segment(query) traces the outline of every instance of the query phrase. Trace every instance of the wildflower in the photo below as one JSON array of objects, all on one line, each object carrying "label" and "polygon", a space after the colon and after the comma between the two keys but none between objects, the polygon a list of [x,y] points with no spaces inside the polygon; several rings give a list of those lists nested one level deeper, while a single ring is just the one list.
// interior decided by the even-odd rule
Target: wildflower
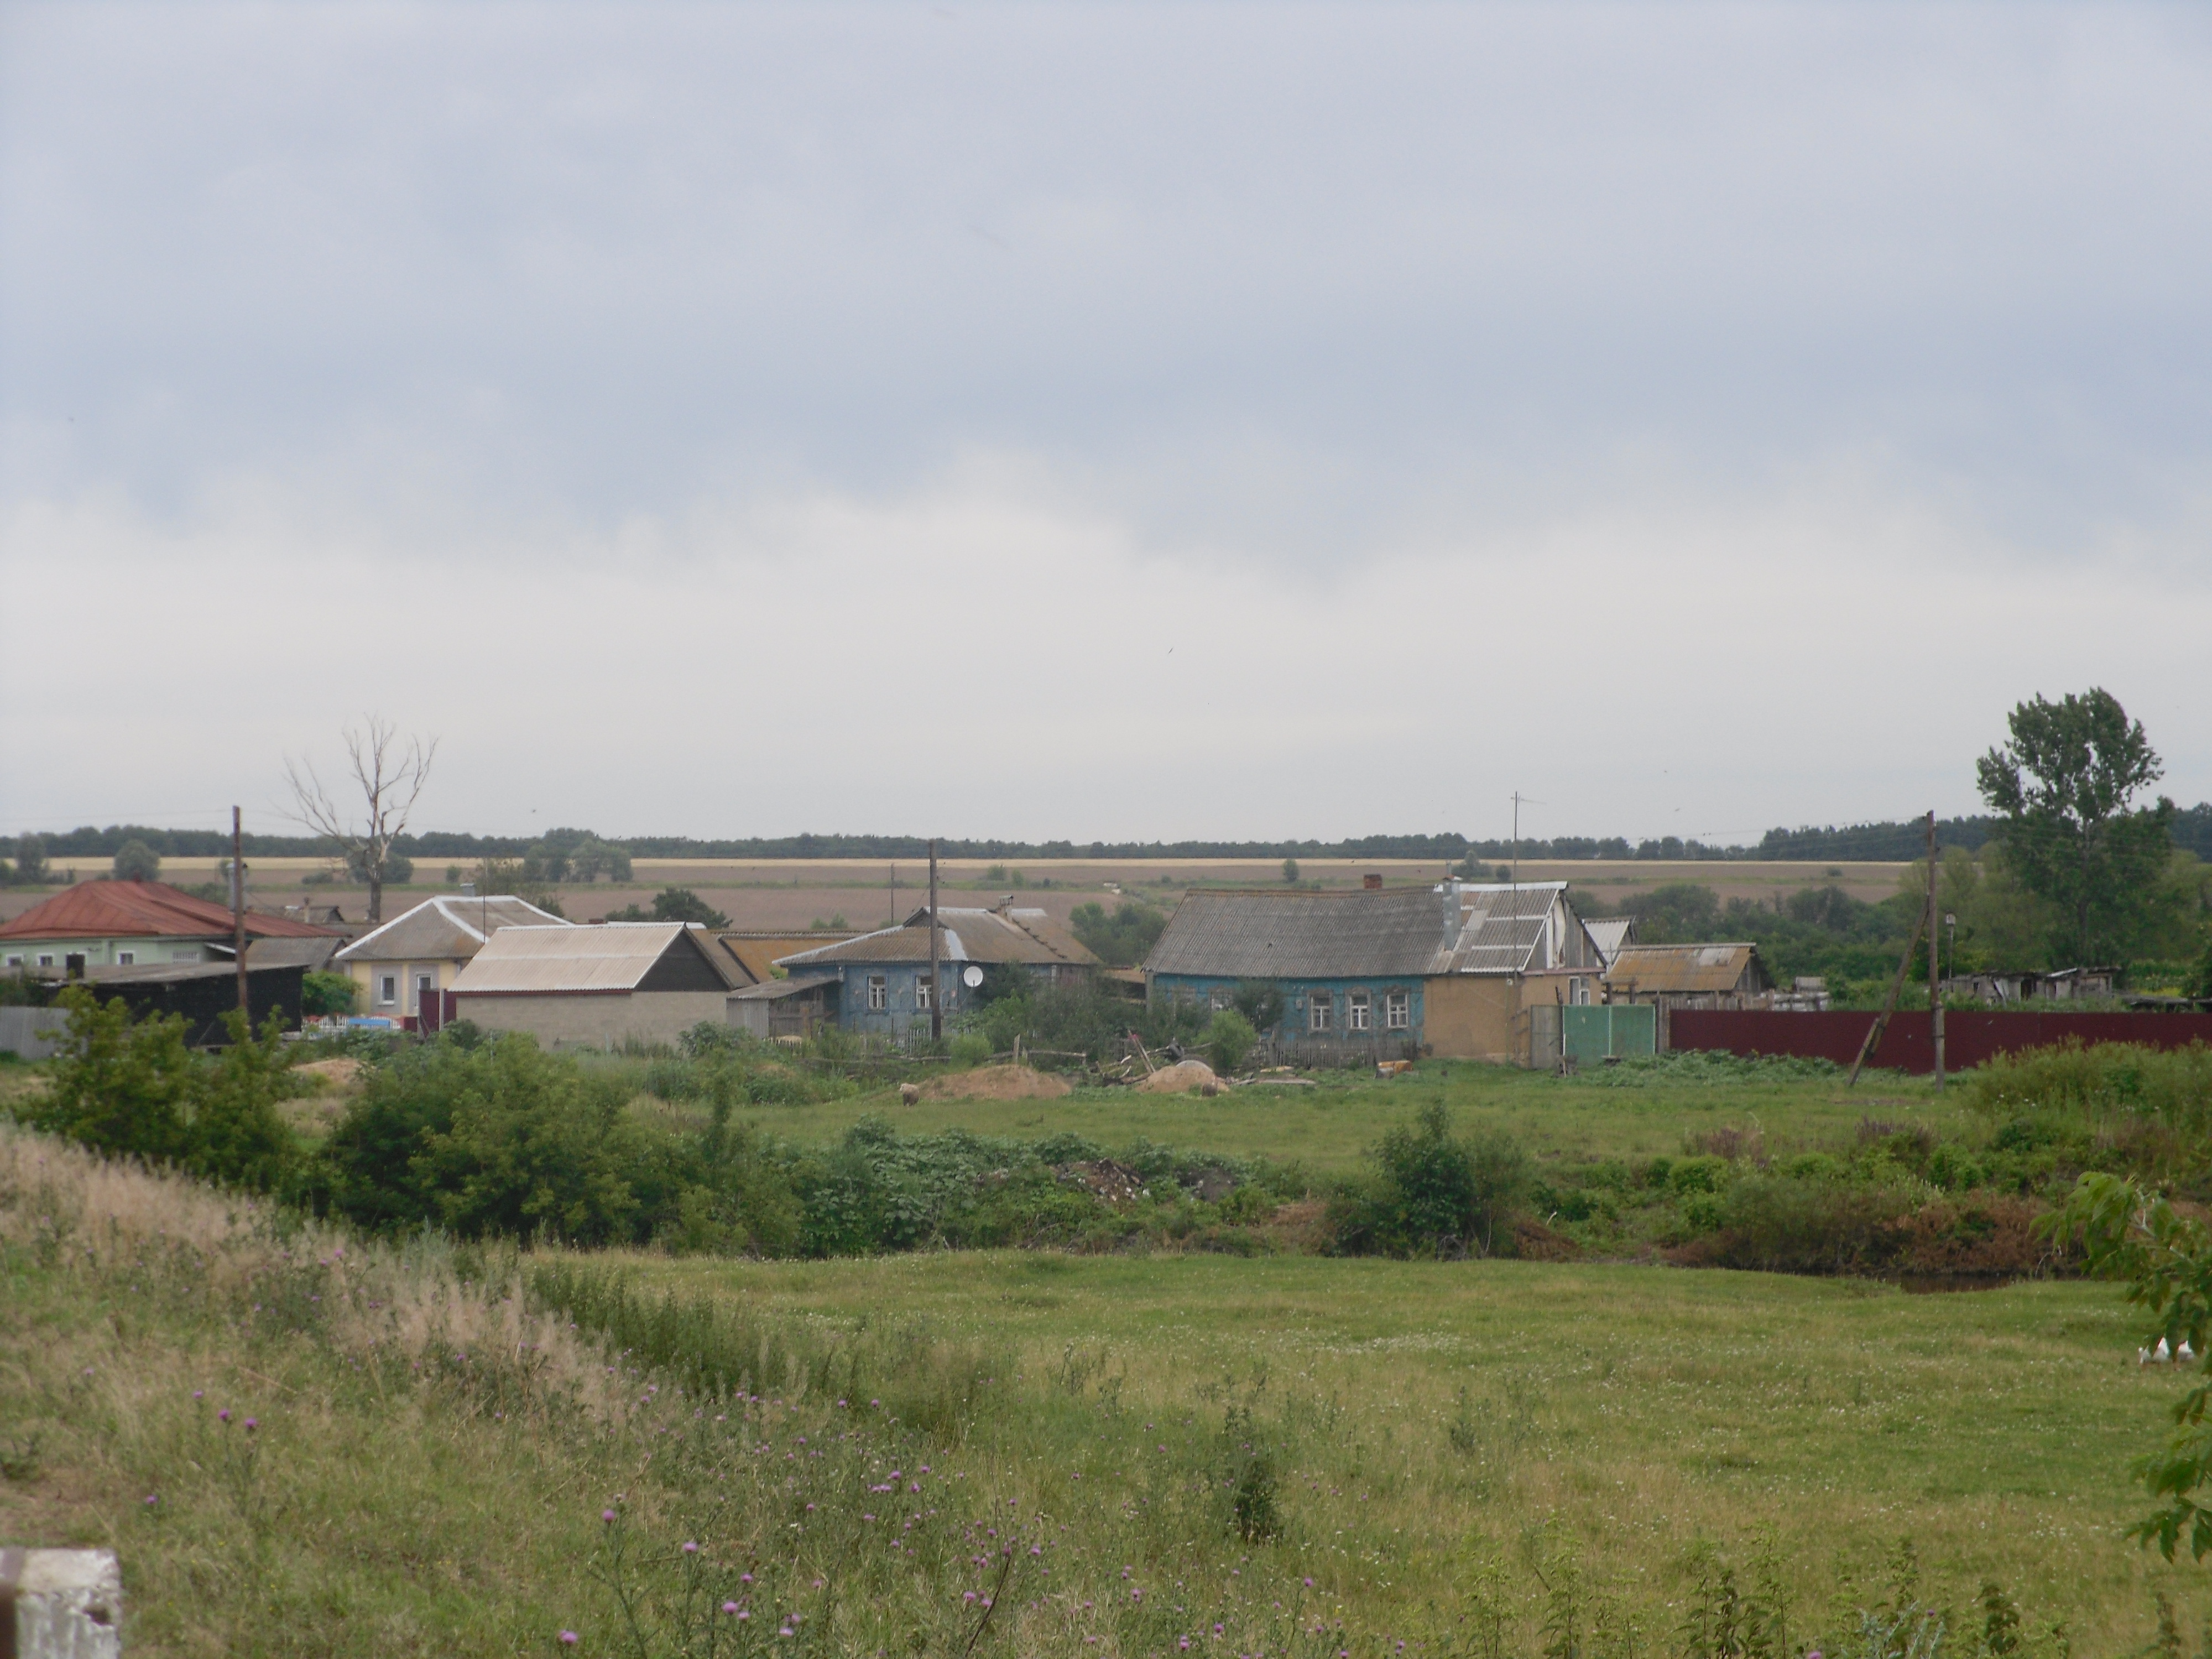
[{"label": "wildflower", "polygon": [[740,1583],[746,1584],[751,1584],[754,1581],[754,1576],[749,1573],[742,1573],[740,1577]]},{"label": "wildflower", "polygon": [[559,1642],[565,1646],[577,1645],[580,1638],[576,1632],[567,1630],[563,1630],[559,1632]]},{"label": "wildflower", "polygon": [[1314,1584],[1313,1577],[1308,1577],[1302,1580],[1305,1588],[1312,1588]]},{"label": "wildflower", "polygon": [[221,1408],[218,1413],[219,1420],[227,1424],[230,1420],[231,1413],[228,1408]]},{"label": "wildflower", "polygon": [[616,1510],[611,1508],[603,1510],[602,1517],[603,1522],[612,1523],[617,1518]]},{"label": "wildflower", "polygon": [[739,1610],[738,1603],[733,1601],[726,1601],[722,1605],[721,1610],[726,1615],[737,1613]]},{"label": "wildflower", "polygon": [[204,1396],[204,1390],[195,1389],[192,1393],[192,1398],[196,1401],[202,1399]]},{"label": "wildflower", "polygon": [[1223,1624],[1216,1623],[1213,1627],[1213,1633],[1217,1638],[1221,1636],[1224,1632]]},{"label": "wildflower", "polygon": [[143,1499],[144,1504],[149,1507],[158,1505],[158,1496],[155,1494],[149,1494]]},{"label": "wildflower", "polygon": [[699,1547],[696,1541],[688,1540],[681,1547],[684,1553],[689,1555],[696,1553]]},{"label": "wildflower", "polygon": [[972,1604],[978,1599],[976,1592],[971,1590],[963,1594],[963,1602]]}]

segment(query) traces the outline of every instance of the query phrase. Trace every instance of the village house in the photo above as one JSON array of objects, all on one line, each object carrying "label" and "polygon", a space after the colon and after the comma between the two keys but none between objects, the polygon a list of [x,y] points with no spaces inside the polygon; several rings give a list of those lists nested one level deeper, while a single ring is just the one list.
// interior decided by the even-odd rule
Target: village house
[{"label": "village house", "polygon": [[437,1030],[449,1015],[450,994],[461,970],[499,930],[515,926],[561,927],[573,926],[518,897],[447,895],[428,899],[337,951],[332,964],[354,980],[356,1012],[393,1020],[406,1030]]},{"label": "village house", "polygon": [[1601,969],[1598,951],[1567,897],[1566,883],[1474,884],[1451,880],[1436,887],[1324,891],[1198,889],[1185,896],[1144,965],[1149,996],[1218,1009],[1231,1006],[1247,985],[1270,988],[1280,1000],[1280,1017],[1262,1036],[1277,1056],[1327,1062],[1424,1055],[1525,1061],[1529,1054],[1529,1008],[1591,1003]]},{"label": "village house", "polygon": [[556,921],[538,924],[512,923],[492,933],[462,969],[451,988],[454,1014],[489,1031],[528,1033],[546,1048],[614,1046],[628,1039],[668,1043],[700,1023],[726,1024],[730,994],[743,988],[709,933],[696,922],[614,922],[578,927]]},{"label": "village house", "polygon": [[[782,1035],[794,1023],[809,1018],[850,1030],[896,1036],[928,1029],[931,1018],[929,910],[925,907],[914,912],[904,923],[777,958],[787,979],[740,992],[731,999],[731,1021],[763,1035]],[[1103,967],[1097,957],[1042,908],[1016,908],[1009,899],[994,908],[939,908],[938,933],[942,1014],[946,1020],[974,1005],[989,969],[1018,965],[1035,984],[1070,986],[1091,980]],[[812,999],[811,1009],[783,1006],[801,999]]]},{"label": "village house", "polygon": [[[234,915],[230,908],[156,881],[100,881],[81,882],[0,927],[0,964],[11,972],[88,972],[95,969],[234,962]],[[284,955],[295,964],[319,968],[343,939],[339,933],[294,919],[248,909],[244,917],[250,963],[258,962],[253,947],[259,941],[297,942]]]}]

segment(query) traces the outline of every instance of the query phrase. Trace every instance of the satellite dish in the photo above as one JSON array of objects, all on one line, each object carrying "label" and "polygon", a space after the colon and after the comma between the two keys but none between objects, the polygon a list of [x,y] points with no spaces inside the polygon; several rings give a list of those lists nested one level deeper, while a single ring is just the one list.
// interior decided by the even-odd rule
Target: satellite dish
[{"label": "satellite dish", "polygon": [[962,978],[963,983],[970,988],[979,988],[983,982],[984,974],[981,967],[971,964],[963,970]]}]

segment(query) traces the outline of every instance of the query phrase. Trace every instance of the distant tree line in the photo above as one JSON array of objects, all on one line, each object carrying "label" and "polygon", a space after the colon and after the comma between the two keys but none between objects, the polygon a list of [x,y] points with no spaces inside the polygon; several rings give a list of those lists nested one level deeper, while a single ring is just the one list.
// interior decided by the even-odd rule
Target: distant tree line
[{"label": "distant tree line", "polygon": [[[630,858],[755,860],[840,859],[926,860],[927,837],[818,834],[738,839],[638,836],[609,843],[586,830],[556,830],[539,836],[504,836],[430,831],[400,835],[392,850],[414,860],[475,861],[556,854],[586,843]],[[940,857],[962,860],[1078,859],[1409,860],[1454,863],[1470,859],[1507,861],[1517,850],[1512,841],[1438,834],[1361,836],[1334,842],[1027,842],[948,839],[939,842]],[[1764,860],[1823,862],[1911,860],[1925,852],[1924,818],[1850,825],[1769,830],[1756,846],[1715,845],[1692,838],[1531,837],[1518,842],[1518,856],[1526,861]],[[228,832],[118,824],[40,836],[47,858],[111,859],[134,839],[161,858],[228,857]],[[2212,801],[2174,811],[2168,829],[2174,845],[2212,862]],[[325,857],[332,848],[320,837],[247,833],[243,841],[246,857]],[[1938,819],[1939,838],[1944,847],[1978,850],[2002,830],[2004,820],[1989,815]]]}]

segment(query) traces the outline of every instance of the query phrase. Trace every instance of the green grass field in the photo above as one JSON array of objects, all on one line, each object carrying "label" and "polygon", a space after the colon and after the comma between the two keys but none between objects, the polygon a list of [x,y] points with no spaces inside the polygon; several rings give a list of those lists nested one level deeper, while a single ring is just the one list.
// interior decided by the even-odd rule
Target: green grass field
[{"label": "green grass field", "polygon": [[1777,1155],[1848,1142],[1863,1116],[1925,1124],[1947,1136],[1974,1128],[1954,1094],[1939,1097],[1925,1080],[1872,1072],[1851,1091],[1838,1078],[1697,1086],[1610,1087],[1493,1065],[1428,1061],[1397,1079],[1379,1082],[1364,1073],[1317,1073],[1311,1087],[1244,1087],[1211,1098],[1142,1094],[1126,1088],[1082,1089],[1060,1100],[927,1100],[906,1107],[890,1089],[828,1103],[756,1109],[755,1119],[766,1131],[804,1143],[828,1144],[870,1114],[887,1117],[906,1133],[957,1129],[1025,1140],[1069,1132],[1114,1149],[1138,1139],[1224,1154],[1300,1163],[1319,1174],[1352,1168],[1389,1127],[1409,1121],[1423,1105],[1441,1098],[1463,1130],[1492,1125],[1510,1130],[1540,1158],[1646,1158],[1680,1154],[1686,1135],[1757,1123]]}]

